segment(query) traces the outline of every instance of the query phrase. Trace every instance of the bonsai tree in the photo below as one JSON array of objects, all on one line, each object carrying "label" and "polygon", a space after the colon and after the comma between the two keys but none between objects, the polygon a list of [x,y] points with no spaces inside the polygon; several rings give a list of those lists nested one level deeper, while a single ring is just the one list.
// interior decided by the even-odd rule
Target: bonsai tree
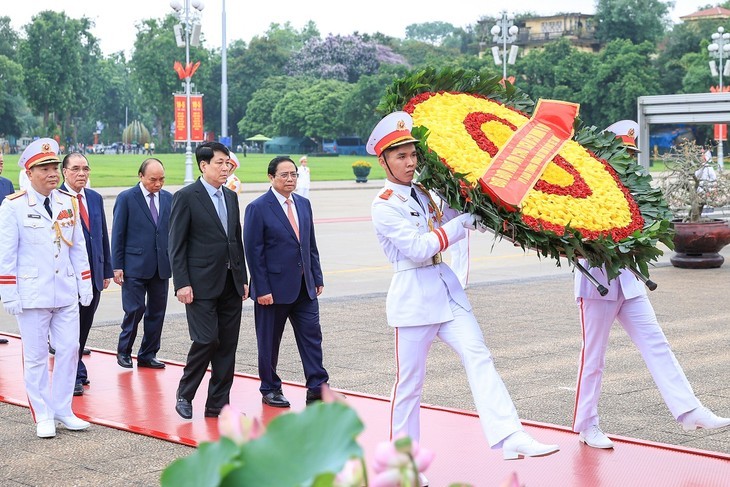
[{"label": "bonsai tree", "polygon": [[705,160],[705,149],[692,141],[684,140],[661,158],[667,170],[663,176],[661,187],[668,205],[676,217],[684,222],[698,222],[711,220],[711,218],[703,218],[702,214],[706,207],[721,207],[730,204],[730,172],[726,171],[716,172],[709,161]]}]

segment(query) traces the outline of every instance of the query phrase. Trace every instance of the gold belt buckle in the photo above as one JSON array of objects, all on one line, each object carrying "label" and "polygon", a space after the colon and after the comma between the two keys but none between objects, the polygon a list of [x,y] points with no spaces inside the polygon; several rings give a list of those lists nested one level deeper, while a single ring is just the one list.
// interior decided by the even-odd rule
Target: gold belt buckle
[{"label": "gold belt buckle", "polygon": [[441,263],[442,261],[442,255],[440,252],[438,253],[432,257],[432,261],[433,265],[437,265]]}]

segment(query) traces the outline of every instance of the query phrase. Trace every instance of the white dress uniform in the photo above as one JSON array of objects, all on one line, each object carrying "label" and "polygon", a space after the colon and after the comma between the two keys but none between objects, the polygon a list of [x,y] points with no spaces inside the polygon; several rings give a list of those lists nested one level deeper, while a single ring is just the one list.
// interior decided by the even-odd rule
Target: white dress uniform
[{"label": "white dress uniform", "polygon": [[305,166],[300,163],[300,164],[297,170],[297,183],[295,191],[298,194],[306,198],[309,198],[310,185],[311,185],[310,171],[309,167]]},{"label": "white dress uniform", "polygon": [[[692,410],[701,406],[692,389],[681,367],[677,361],[658,322],[653,308],[647,296],[645,286],[629,270],[622,270],[619,276],[609,283],[603,268],[588,268],[591,275],[608,289],[608,294],[602,297],[588,279],[579,272],[575,272],[574,290],[580,313],[583,340],[578,373],[573,429],[576,433],[584,431],[594,425],[599,426],[598,405],[610,329],[614,321],[618,321],[625,330],[639,350],[664,400],[675,419]],[[580,260],[583,267],[587,266],[586,261]]]},{"label": "white dress uniform", "polygon": [[[32,188],[9,195],[0,208],[0,295],[6,308],[16,315],[23,344],[24,379],[34,421],[38,422],[72,417],[71,404],[78,360],[79,334],[79,302],[89,300],[92,296],[91,275],[82,228],[77,219],[75,200],[63,191],[54,189],[49,194],[51,217],[44,206],[45,197]],[[54,338],[55,353],[52,381],[49,376],[48,337],[50,332]]]},{"label": "white dress uniform", "polygon": [[[235,174],[231,173],[226,181],[225,186],[233,191],[239,196],[243,190],[243,186],[241,181]],[[233,170],[234,171],[240,167],[240,163],[236,155],[232,151],[230,154],[230,162],[235,166]]]},{"label": "white dress uniform", "polygon": [[385,186],[374,200],[372,206],[372,219],[378,239],[395,272],[387,295],[386,308],[389,325],[395,328],[397,375],[392,395],[391,436],[403,433],[418,441],[420,437],[420,400],[424,380],[427,355],[433,341],[437,336],[455,350],[464,365],[484,432],[491,446],[497,448],[506,437],[523,429],[512,401],[494,365],[490,351],[485,345],[482,332],[471,310],[471,306],[456,276],[447,264],[440,262],[440,252],[451,244],[464,238],[467,232],[458,213],[447,207],[440,224],[435,213],[435,206],[421,188],[415,188],[420,204],[410,196],[412,186],[401,185],[386,181]]}]

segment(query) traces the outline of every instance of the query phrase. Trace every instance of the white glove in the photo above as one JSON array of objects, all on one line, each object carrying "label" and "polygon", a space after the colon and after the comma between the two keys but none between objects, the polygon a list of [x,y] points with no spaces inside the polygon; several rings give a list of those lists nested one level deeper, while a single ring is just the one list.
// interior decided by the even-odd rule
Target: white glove
[{"label": "white glove", "polygon": [[477,215],[465,213],[458,217],[461,221],[463,227],[469,230],[473,230],[477,229],[477,224],[481,221],[481,217]]},{"label": "white glove", "polygon": [[93,294],[84,294],[86,295],[81,295],[79,299],[79,303],[83,306],[89,306],[91,303],[93,298]]},{"label": "white glove", "polygon": [[15,300],[17,301],[3,302],[3,306],[6,312],[11,315],[18,315],[22,313],[22,304],[20,300]]}]

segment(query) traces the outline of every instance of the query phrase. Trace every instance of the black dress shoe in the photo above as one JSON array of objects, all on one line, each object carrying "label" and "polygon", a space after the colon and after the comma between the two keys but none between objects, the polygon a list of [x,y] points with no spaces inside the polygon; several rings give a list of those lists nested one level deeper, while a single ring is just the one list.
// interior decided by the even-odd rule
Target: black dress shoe
[{"label": "black dress shoe", "polygon": [[306,399],[306,405],[309,405],[315,402],[320,401],[322,400],[322,396],[321,389],[313,390],[314,389],[309,389],[307,390]]},{"label": "black dress shoe", "polygon": [[81,381],[82,385],[84,385],[85,386],[90,384],[90,380],[87,378],[88,379],[84,379]]},{"label": "black dress shoe", "polygon": [[84,348],[82,352],[82,355],[89,355],[91,354],[91,350],[87,348]]},{"label": "black dress shoe", "polygon": [[152,359],[148,361],[140,360],[138,359],[137,363],[138,367],[141,367],[157,369],[164,369],[166,364],[160,361],[155,358],[152,358]]},{"label": "black dress shoe", "polygon": [[176,412],[184,419],[192,419],[193,411],[191,402],[183,398],[178,398],[175,408]]},{"label": "black dress shoe", "polygon": [[9,340],[5,338],[0,338],[0,344],[5,344],[9,343]]},{"label": "black dress shoe", "polygon": [[83,385],[82,383],[76,383],[73,391],[73,395],[76,396],[81,396],[84,394],[84,390]]},{"label": "black dress shoe", "polygon": [[117,356],[117,364],[124,368],[131,368],[133,367],[131,355],[129,354],[122,354],[118,353]]},{"label": "black dress shoe", "polygon": [[222,408],[208,407],[205,408],[204,416],[210,418],[216,418],[220,415]]},{"label": "black dress shoe", "polygon": [[262,396],[262,402],[270,406],[280,408],[289,408],[290,404],[281,391],[274,391]]}]

